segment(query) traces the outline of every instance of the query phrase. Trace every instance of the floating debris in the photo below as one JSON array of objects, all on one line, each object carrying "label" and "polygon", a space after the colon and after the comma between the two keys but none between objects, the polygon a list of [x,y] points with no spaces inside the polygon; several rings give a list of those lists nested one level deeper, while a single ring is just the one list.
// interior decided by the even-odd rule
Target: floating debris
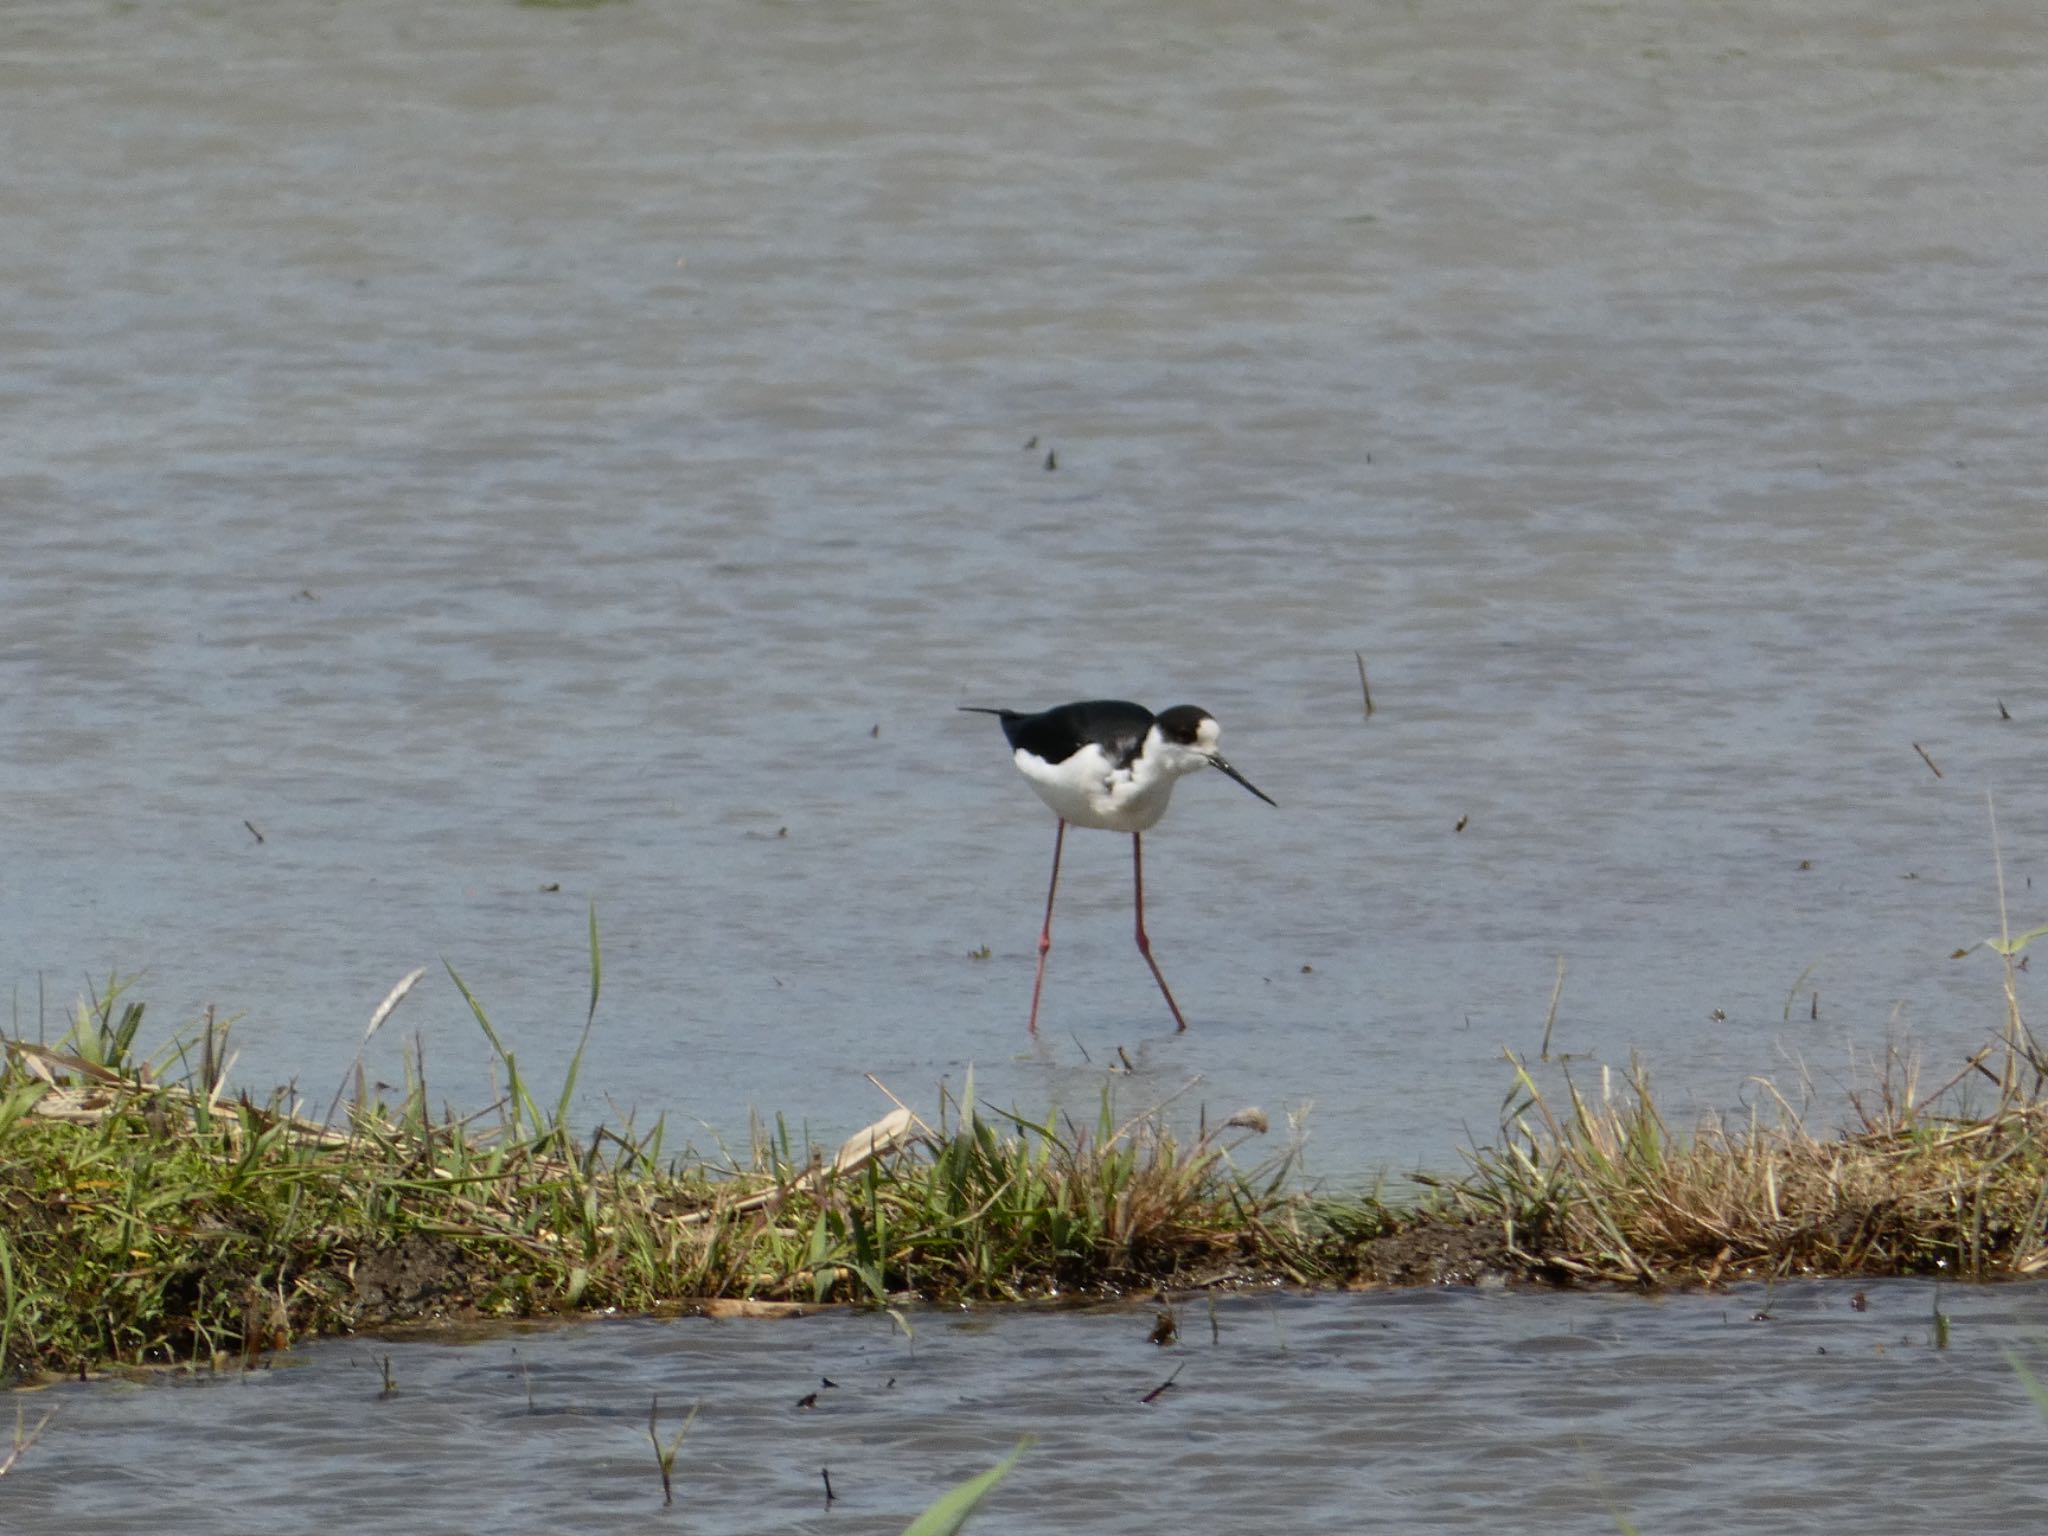
[{"label": "floating debris", "polygon": [[1168,1378],[1143,1396],[1140,1400],[1142,1404],[1150,1404],[1156,1401],[1175,1385],[1175,1380],[1185,1367],[1185,1361]]}]

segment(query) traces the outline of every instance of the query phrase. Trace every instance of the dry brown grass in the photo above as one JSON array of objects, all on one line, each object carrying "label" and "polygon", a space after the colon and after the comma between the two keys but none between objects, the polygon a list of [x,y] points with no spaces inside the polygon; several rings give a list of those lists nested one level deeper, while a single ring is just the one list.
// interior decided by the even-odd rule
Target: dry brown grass
[{"label": "dry brown grass", "polygon": [[[1515,1093],[1501,1145],[1475,1154],[1472,1177],[1447,1191],[1454,1206],[1494,1213],[1505,1225],[1510,1256],[1536,1273],[1639,1284],[1714,1283],[1728,1276],[1942,1272],[1969,1278],[2027,1275],[2048,1267],[2048,1107],[2039,1066],[2021,1035],[1976,1054],[1958,1076],[1924,1101],[1916,1098],[1910,1071],[1894,1057],[1873,1093],[1852,1097],[1850,1123],[1818,1132],[1788,1097],[1764,1082],[1765,1108],[1737,1121],[1711,1117],[1681,1136],[1668,1125],[1640,1063],[1618,1085],[1604,1072],[1599,1092],[1589,1094],[1568,1078],[1556,1105],[1514,1057]],[[1985,1088],[1992,1102],[1981,1112],[1966,1107],[1970,1084]]]},{"label": "dry brown grass", "polygon": [[1680,1135],[1667,1123],[1640,1062],[1619,1083],[1603,1068],[1597,1093],[1587,1093],[1567,1074],[1556,1096],[1545,1094],[1526,1063],[1509,1053],[1514,1079],[1499,1145],[1475,1152],[1468,1178],[1440,1186],[1443,1210],[1501,1222],[1510,1262],[1536,1274],[1640,1284],[1713,1283],[1732,1275],[1948,1273],[1965,1279],[2031,1275],[2048,1268],[2048,1065],[2023,1017],[2019,991],[2025,951],[2048,927],[2013,936],[2001,905],[2001,934],[1955,953],[1990,950],[2003,961],[2001,1033],[1930,1094],[1922,1094],[1910,1060],[1888,1053],[1872,1089],[1849,1094],[1847,1119],[1816,1131],[1797,1098],[1760,1079],[1762,1108],[1738,1119],[1711,1117]]}]

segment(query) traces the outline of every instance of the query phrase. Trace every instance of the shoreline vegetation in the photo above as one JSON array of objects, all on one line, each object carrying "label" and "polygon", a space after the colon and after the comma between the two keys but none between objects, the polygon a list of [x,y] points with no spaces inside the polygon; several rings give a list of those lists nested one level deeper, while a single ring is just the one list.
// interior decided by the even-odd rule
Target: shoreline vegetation
[{"label": "shoreline vegetation", "polygon": [[[11,1382],[113,1367],[246,1365],[299,1339],[424,1322],[600,1313],[763,1313],[830,1304],[1100,1299],[1220,1287],[1352,1287],[1513,1281],[1657,1288],[1800,1276],[2016,1277],[2048,1270],[2048,1066],[2019,1015],[2015,961],[2034,934],[2004,943],[2006,1019],[2000,1035],[1927,1096],[1895,1056],[1871,1091],[1850,1096],[1841,1127],[1815,1131],[1790,1099],[1764,1084],[1769,1111],[1677,1129],[1664,1118],[1640,1064],[1586,1092],[1563,1070],[1506,1057],[1513,1078],[1497,1143],[1469,1150],[1462,1174],[1420,1178],[1413,1197],[1305,1190],[1292,1181],[1292,1150],[1246,1162],[1267,1122],[1251,1109],[1177,1139],[1156,1111],[1119,1119],[1107,1088],[1095,1123],[1032,1118],[974,1103],[972,1084],[927,1119],[904,1104],[827,1157],[775,1126],[738,1159],[666,1154],[662,1126],[575,1132],[567,1119],[581,1047],[556,1098],[542,1102],[460,976],[449,970],[495,1056],[505,1090],[482,1114],[434,1113],[420,1054],[393,1102],[372,1091],[361,1065],[322,1118],[278,1092],[260,1102],[226,1088],[226,1030],[211,1019],[146,1063],[132,1055],[144,1010],[118,981],[78,1004],[55,1045],[5,1039],[0,1073],[0,1377]],[[373,1015],[364,1046],[423,974],[415,971]],[[593,913],[588,1038],[602,983]]]}]

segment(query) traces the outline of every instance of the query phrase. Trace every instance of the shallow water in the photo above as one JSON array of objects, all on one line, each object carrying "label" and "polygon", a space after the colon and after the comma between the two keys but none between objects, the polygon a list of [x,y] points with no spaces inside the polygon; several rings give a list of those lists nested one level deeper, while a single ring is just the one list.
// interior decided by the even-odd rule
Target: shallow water
[{"label": "shallow water", "polygon": [[[957,15],[907,3],[433,11],[378,0],[226,10],[51,1],[10,11],[3,68],[24,120],[5,178],[0,281],[23,298],[0,327],[4,877],[0,964],[21,1030],[49,1029],[89,976],[138,971],[161,1038],[211,1004],[240,1017],[238,1080],[331,1097],[384,990],[416,964],[435,976],[371,1049],[387,1079],[417,1032],[438,1094],[468,1105],[488,1095],[484,1045],[436,960],[460,968],[540,1081],[559,1079],[586,999],[586,902],[600,906],[607,996],[583,1076],[583,1117],[663,1114],[702,1142],[779,1111],[828,1141],[888,1109],[863,1071],[924,1102],[974,1062],[987,1097],[1091,1112],[1120,1044],[1139,1066],[1122,1099],[1310,1112],[1310,1166],[1332,1178],[1450,1163],[1505,1089],[1500,1048],[1536,1046],[1559,954],[1569,965],[1556,1046],[1612,1062],[1643,1048],[1678,1105],[1734,1103],[1750,1074],[1813,1067],[1830,1111],[1857,1058],[1899,1034],[1944,1068],[1997,1024],[1995,968],[1945,957],[1997,925],[1984,792],[1997,791],[2016,915],[2028,921],[2048,817],[2041,405],[2048,201],[2012,194],[2038,182],[2048,31],[2025,6],[1917,23],[1878,5],[1289,7],[1282,13],[1032,4]],[[1092,834],[1071,848],[1040,1049],[1022,1031],[1052,826],[969,701],[1033,706],[1092,693],[1205,704],[1274,812],[1218,777],[1186,784],[1151,844],[1151,933],[1195,1027],[1178,1040],[1130,940],[1126,849]],[[1364,723],[1352,650],[1369,654],[1378,713]]]},{"label": "shallow water", "polygon": [[[1853,1310],[1848,1286],[1807,1285],[1661,1298],[1474,1291],[1229,1299],[1182,1308],[1179,1346],[1150,1345],[1151,1310],[915,1314],[913,1341],[880,1315],[838,1313],[785,1322],[622,1322],[451,1343],[360,1340],[305,1348],[272,1369],[211,1379],[55,1389],[25,1399],[32,1417],[57,1416],[0,1495],[17,1531],[639,1530],[896,1532],[939,1490],[991,1464],[1027,1433],[1037,1440],[978,1525],[1138,1534],[1197,1517],[1218,1529],[1266,1529],[1279,1508],[1292,1524],[1397,1531],[1618,1530],[1617,1514],[1655,1533],[1811,1528],[1877,1533],[1922,1531],[1931,1508],[1958,1530],[2040,1529],[2048,1498],[2025,1476],[2048,1432],[2007,1360],[2009,1351],[2041,1368],[2048,1293],[2035,1286],[1942,1292],[1952,1344],[1933,1348],[1929,1284],[1868,1286],[1868,1311]],[[664,1442],[701,1405],[676,1464],[677,1508],[664,1513],[647,1416],[658,1396]],[[387,1358],[397,1395],[380,1396]]]},{"label": "shallow water", "polygon": [[[2048,814],[2042,318],[2048,309],[2048,31],[2031,5],[1732,4],[1335,6],[619,4],[590,11],[287,0],[260,8],[40,0],[0,19],[10,125],[0,269],[0,969],[20,1032],[48,1031],[88,976],[141,971],[153,1046],[209,1005],[239,1016],[237,1082],[293,1081],[324,1106],[390,983],[445,956],[477,989],[536,1081],[558,1081],[584,1013],[587,902],[602,913],[606,987],[577,1112],[738,1140],[755,1106],[831,1140],[886,1110],[865,1071],[927,1107],[939,1082],[1014,1104],[1301,1110],[1311,1173],[1338,1182],[1447,1163],[1495,1123],[1505,1046],[1534,1050],[1560,954],[1559,1050],[1609,1062],[1643,1050],[1673,1111],[1743,1103],[1751,1074],[1812,1075],[1822,1118],[1895,1038],[1942,1076],[1998,1022],[1995,968],[1945,956],[1998,925],[1985,796],[1995,792],[2015,921],[2031,925]],[[1827,1510],[1876,1531],[1931,1507],[2038,1525],[2000,1476],[2040,1435],[1996,1354],[1894,1347],[1920,1325],[1815,1291],[1793,1323],[1746,1329],[1740,1303],[1434,1295],[1278,1305],[1287,1343],[1243,1317],[1157,1412],[1131,1405],[1162,1364],[1127,1314],[926,1322],[913,1375],[878,1321],[600,1327],[525,1340],[542,1412],[529,1416],[500,1345],[395,1347],[402,1397],[373,1402],[370,1344],[339,1345],[233,1383],[59,1392],[64,1426],[6,1491],[48,1529],[161,1527],[159,1489],[306,1526],[426,1515],[436,1529],[652,1519],[640,1395],[705,1396],[688,1495],[703,1524],[815,1524],[814,1463],[847,1456],[837,1527],[889,1523],[1030,1428],[1047,1437],[1005,1499],[1093,1529],[1269,1507],[1257,1471],[1281,1463],[1304,1508],[1383,1511],[1388,1528],[1599,1529],[1604,1483],[1646,1531],[1723,1528],[1728,1510]],[[1220,779],[1187,783],[1148,848],[1151,935],[1195,1027],[1176,1040],[1129,937],[1127,853],[1110,837],[1071,844],[1040,1048],[1022,1030],[1052,826],[968,702],[1034,706],[1097,693],[1207,706],[1273,811]],[[472,1107],[492,1094],[482,1040],[438,968],[369,1051],[387,1079],[417,1034],[436,1095]],[[1957,1299],[1989,1338],[2040,1303],[2009,1289]],[[806,1417],[787,1408],[815,1369],[856,1381]],[[1352,651],[1369,655],[1377,714],[1362,720]]]}]

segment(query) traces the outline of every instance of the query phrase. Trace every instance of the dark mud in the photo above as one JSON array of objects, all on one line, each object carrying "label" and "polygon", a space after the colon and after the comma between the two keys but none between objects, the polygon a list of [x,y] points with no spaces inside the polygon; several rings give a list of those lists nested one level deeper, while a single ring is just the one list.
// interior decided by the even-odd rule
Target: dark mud
[{"label": "dark mud", "polygon": [[1492,1279],[1553,1279],[1549,1273],[1512,1254],[1499,1224],[1424,1216],[1384,1234],[1362,1241],[1345,1255],[1352,1285],[1360,1287],[1397,1287],[1473,1285]]}]

